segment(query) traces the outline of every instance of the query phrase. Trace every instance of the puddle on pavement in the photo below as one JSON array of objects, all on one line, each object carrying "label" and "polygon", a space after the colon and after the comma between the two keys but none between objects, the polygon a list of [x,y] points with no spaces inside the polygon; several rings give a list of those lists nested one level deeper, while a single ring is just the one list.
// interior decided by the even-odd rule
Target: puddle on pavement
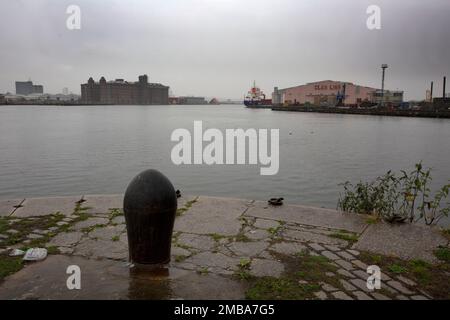
[{"label": "puddle on pavement", "polygon": [[[212,274],[200,275],[195,272],[171,267],[166,267],[154,269],[131,267],[127,263],[110,260],[97,260],[74,256],[51,255],[45,261],[28,264],[24,269],[9,277],[0,286],[0,299],[151,299],[244,299],[245,288],[241,282],[225,277]],[[81,270],[81,290],[68,290],[66,283],[69,276],[66,272],[69,265],[78,265]]]}]

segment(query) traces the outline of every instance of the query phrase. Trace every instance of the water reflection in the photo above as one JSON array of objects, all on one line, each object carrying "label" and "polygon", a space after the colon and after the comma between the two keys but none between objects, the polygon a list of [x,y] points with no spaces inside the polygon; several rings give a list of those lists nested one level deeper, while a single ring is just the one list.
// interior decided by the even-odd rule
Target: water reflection
[{"label": "water reflection", "polygon": [[132,265],[129,269],[129,279],[128,298],[134,300],[153,300],[170,299],[173,295],[171,287],[171,281],[170,277],[171,273],[168,266],[141,266]]}]

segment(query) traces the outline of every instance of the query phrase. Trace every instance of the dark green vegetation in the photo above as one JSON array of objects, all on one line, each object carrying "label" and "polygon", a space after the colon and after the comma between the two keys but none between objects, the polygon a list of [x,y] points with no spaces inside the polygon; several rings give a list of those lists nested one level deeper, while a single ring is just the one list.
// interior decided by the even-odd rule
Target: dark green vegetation
[{"label": "dark green vegetation", "polygon": [[20,270],[23,266],[23,264],[22,257],[9,257],[4,255],[0,255],[0,281],[4,279],[6,277]]},{"label": "dark green vegetation", "polygon": [[442,233],[444,237],[446,237],[450,242],[450,229],[445,229],[447,230],[442,230]]},{"label": "dark green vegetation", "polygon": [[450,263],[450,249],[446,247],[438,247],[440,248],[436,249],[434,253],[435,255],[438,259],[447,263]]},{"label": "dark green vegetation", "polygon": [[250,289],[246,293],[246,298],[250,300],[264,300],[268,299],[283,300],[301,300],[314,297],[314,292],[320,289],[319,285],[300,284],[294,279],[286,277],[279,278],[265,277],[255,281]]},{"label": "dark green vegetation", "polygon": [[383,272],[383,270],[394,275],[401,275],[416,282],[420,288],[431,295],[436,299],[450,299],[450,282],[449,280],[450,264],[449,260],[445,260],[449,258],[449,248],[440,248],[435,253],[438,258],[444,260],[435,265],[431,264],[421,260],[413,260],[407,261],[392,257],[378,255],[365,252],[362,252],[359,257],[364,262],[369,265],[374,264],[379,266]]},{"label": "dark green vegetation", "polygon": [[[35,247],[44,247],[51,237],[52,237],[58,232],[61,227],[56,224],[64,218],[64,216],[56,212],[55,214],[41,217],[25,218],[21,219],[17,218],[4,217],[0,218],[0,234],[8,235],[8,238],[0,240],[0,249],[5,249],[8,247],[15,245],[19,245],[21,250],[26,250]],[[21,257],[9,257],[8,254],[10,252],[6,252],[0,255],[0,280],[7,276],[20,270],[25,265]],[[29,243],[21,245],[34,230],[47,230],[54,227],[56,231],[42,235],[42,237],[37,239],[30,239]],[[59,252],[56,247],[47,248],[49,254],[55,254]]]},{"label": "dark green vegetation", "polygon": [[377,178],[373,181],[369,182],[364,182],[360,181],[355,186],[348,181],[342,184],[344,190],[338,201],[338,208],[344,211],[378,216],[387,221],[392,222],[414,222],[422,220],[428,225],[434,224],[444,217],[448,216],[450,209],[449,202],[444,203],[450,191],[450,184],[445,185],[431,196],[430,183],[432,179],[431,174],[431,169],[424,169],[421,163],[417,163],[413,171],[409,172],[403,171],[399,174],[389,171],[383,176]]}]

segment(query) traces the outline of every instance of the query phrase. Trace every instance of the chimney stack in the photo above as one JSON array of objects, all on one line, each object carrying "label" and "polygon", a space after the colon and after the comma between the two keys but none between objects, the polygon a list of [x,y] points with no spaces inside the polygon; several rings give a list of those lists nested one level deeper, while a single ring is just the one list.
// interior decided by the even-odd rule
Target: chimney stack
[{"label": "chimney stack", "polygon": [[446,78],[444,75],[443,80],[443,98],[447,97],[445,96],[446,92]]},{"label": "chimney stack", "polygon": [[434,101],[433,100],[433,88],[434,84],[432,80],[431,84],[430,95],[430,102]]}]

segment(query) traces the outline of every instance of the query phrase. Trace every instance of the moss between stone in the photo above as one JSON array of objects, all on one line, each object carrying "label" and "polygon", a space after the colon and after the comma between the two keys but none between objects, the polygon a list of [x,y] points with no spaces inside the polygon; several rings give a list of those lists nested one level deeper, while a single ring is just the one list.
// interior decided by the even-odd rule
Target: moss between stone
[{"label": "moss between stone", "polygon": [[307,249],[293,256],[272,253],[285,265],[285,271],[282,276],[278,278],[270,277],[251,277],[247,279],[240,277],[249,282],[249,288],[246,293],[246,298],[254,300],[266,299],[271,300],[293,300],[316,299],[314,293],[321,289],[320,283],[324,282],[333,286],[341,290],[344,290],[337,277],[330,277],[326,273],[335,272],[338,268],[330,263],[330,260],[323,256],[318,256],[310,255]]},{"label": "moss between stone", "polygon": [[4,233],[6,231],[10,228],[9,225],[9,218],[3,217],[1,217],[0,220],[0,234]]},{"label": "moss between stone", "polygon": [[6,277],[22,269],[23,265],[22,257],[10,257],[2,255],[0,255],[0,281],[1,281]]},{"label": "moss between stone", "polygon": [[118,208],[113,208],[109,209],[109,219],[111,220],[115,218],[116,217],[124,215],[124,213],[122,209]]},{"label": "moss between stone", "polygon": [[450,263],[450,249],[446,247],[440,247],[434,251],[435,256],[440,260],[446,262],[446,263]]},{"label": "moss between stone", "polygon": [[83,228],[80,230],[85,233],[89,233],[95,230],[95,229],[102,228],[108,225],[104,224],[97,224],[89,227]]},{"label": "moss between stone", "polygon": [[237,242],[251,242],[252,240],[246,236],[246,235],[241,232],[239,234],[234,237],[234,241]]},{"label": "moss between stone", "polygon": [[180,263],[187,259],[190,256],[182,255],[176,255],[175,258],[175,262]]},{"label": "moss between stone", "polygon": [[187,250],[193,249],[193,248],[187,245],[180,243],[174,243],[174,246]]},{"label": "moss between stone", "polygon": [[213,234],[208,234],[208,236],[210,236],[215,242],[219,242],[220,240],[228,238],[227,237],[227,236],[215,233],[211,233]]},{"label": "moss between stone", "polygon": [[237,265],[239,269],[235,270],[234,275],[236,277],[240,280],[247,280],[247,281],[254,278],[250,273],[249,271],[251,267],[251,260],[247,258],[241,258],[239,264]]},{"label": "moss between stone", "polygon": [[60,253],[59,249],[57,248],[59,247],[53,246],[49,246],[45,249],[47,249],[47,253],[50,254],[51,254],[55,255]]},{"label": "moss between stone", "polygon": [[[8,234],[8,238],[3,241],[3,246],[10,246],[15,245],[27,240],[27,236],[37,229],[42,230],[47,230],[50,228],[55,227],[59,228],[57,224],[59,222],[65,217],[59,213],[54,214],[45,216],[29,218],[13,218],[14,223],[9,223],[10,218],[2,218],[0,221],[3,229],[7,225],[6,231],[10,229],[16,230],[18,232],[14,233]],[[33,246],[38,246],[48,241],[51,237],[55,235],[54,233],[48,233],[37,239],[33,239],[24,247],[27,248]]]},{"label": "moss between stone", "polygon": [[368,224],[375,224],[382,220],[376,215],[370,215],[366,218],[365,222]]},{"label": "moss between stone", "polygon": [[403,266],[395,264],[393,264],[388,267],[388,269],[389,271],[396,274],[402,274],[407,272],[409,270]]},{"label": "moss between stone", "polygon": [[91,207],[83,207],[82,203],[85,201],[81,201],[76,204],[73,214],[78,216],[78,218],[73,221],[76,222],[87,220],[90,216],[90,214],[86,211],[93,208]]},{"label": "moss between stone", "polygon": [[241,224],[241,228],[245,227],[249,227],[253,226],[254,222],[251,218],[242,216],[238,218],[240,219],[239,220]]},{"label": "moss between stone", "polygon": [[360,260],[369,265],[378,265],[383,272],[394,274],[399,274],[417,283],[419,288],[427,292],[436,299],[450,299],[450,265],[448,261],[443,261],[435,265],[421,260],[412,260],[408,261],[389,256],[376,255],[368,252],[361,252],[359,256]]},{"label": "moss between stone", "polygon": [[241,258],[238,266],[240,270],[249,270],[251,265],[251,260],[247,258]]},{"label": "moss between stone", "polygon": [[353,243],[357,242],[359,237],[355,234],[342,231],[338,231],[340,232],[333,233],[328,236],[330,237],[345,240],[351,243]]},{"label": "moss between stone", "polygon": [[441,231],[443,232],[442,233],[444,237],[446,237],[450,242],[450,229],[445,229]]},{"label": "moss between stone", "polygon": [[190,201],[187,201],[183,208],[178,208],[176,212],[176,217],[182,216],[183,214],[191,208],[193,204],[197,202],[198,198],[197,196],[196,198]]},{"label": "moss between stone", "polygon": [[[9,236],[1,242],[0,248],[5,248],[13,245],[22,244],[20,249],[25,251],[30,248],[37,247],[45,247],[52,237],[62,232],[67,232],[76,223],[87,219],[91,216],[86,212],[90,207],[82,207],[82,202],[78,202],[73,213],[78,217],[71,222],[62,226],[58,226],[58,222],[62,221],[66,217],[59,212],[43,216],[26,218],[8,217],[0,217],[0,232]],[[24,263],[21,257],[10,257],[6,255],[0,255],[0,279],[18,271],[23,267]],[[28,239],[28,235],[35,230],[48,230],[55,227],[55,231],[44,234],[39,238],[35,239]],[[59,250],[54,246],[49,246],[47,249],[48,254],[60,254]],[[16,233],[11,233],[5,232],[11,229],[16,230]],[[22,243],[26,240],[30,240],[26,243]]]},{"label": "moss between stone", "polygon": [[[43,216],[26,218],[8,217],[4,217],[0,218],[0,232],[9,236],[3,241],[0,246],[5,248],[13,245],[22,244],[20,249],[25,251],[30,248],[39,247],[46,247],[46,245],[53,237],[59,233],[68,231],[74,223],[88,219],[89,215],[85,212],[90,208],[81,206],[81,203],[77,203],[74,213],[78,217],[66,225],[58,226],[58,222],[63,220],[65,216],[59,212]],[[4,277],[20,270],[24,264],[21,257],[10,257],[3,254],[0,258],[0,280]],[[51,227],[56,229],[52,232],[43,233],[40,238],[34,239],[28,239],[28,235],[35,230],[49,230]],[[49,246],[47,249],[48,254],[60,254],[59,250],[54,246]],[[6,233],[11,229],[16,230],[16,233]],[[27,239],[28,243],[22,243]]]},{"label": "moss between stone", "polygon": [[264,277],[259,279],[258,279],[246,293],[246,299],[253,300],[264,300],[268,299],[275,300],[301,300],[313,298],[316,291],[320,290],[320,286],[316,284],[300,284],[295,279],[288,277],[275,278],[273,277]]},{"label": "moss between stone", "polygon": [[209,274],[209,269],[206,267],[201,267],[200,269],[196,270],[197,273],[201,275],[205,275]]},{"label": "moss between stone", "polygon": [[283,225],[281,223],[280,225],[276,227],[272,227],[266,230],[270,233],[271,237],[271,238],[275,238],[279,236],[281,233],[283,229]]}]

